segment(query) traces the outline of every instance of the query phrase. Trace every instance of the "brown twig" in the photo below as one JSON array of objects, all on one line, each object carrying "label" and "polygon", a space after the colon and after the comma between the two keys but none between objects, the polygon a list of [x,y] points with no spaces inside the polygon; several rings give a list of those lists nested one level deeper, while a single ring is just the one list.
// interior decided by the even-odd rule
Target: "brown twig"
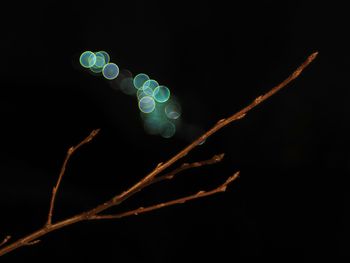
[{"label": "brown twig", "polygon": [[208,191],[200,191],[197,193],[192,195],[177,199],[154,205],[147,207],[140,207],[136,209],[114,215],[99,215],[93,216],[89,219],[91,220],[108,219],[117,219],[129,216],[142,214],[148,212],[158,209],[178,204],[182,204],[188,201],[195,199],[204,197],[215,194],[221,192],[225,192],[228,185],[236,179],[238,178],[240,172],[236,172],[233,176],[229,177],[225,182],[216,188],[212,190]]},{"label": "brown twig", "polygon": [[201,167],[203,166],[215,164],[222,161],[224,157],[224,153],[220,154],[218,154],[207,160],[194,162],[190,163],[184,163],[180,166],[172,171],[164,175],[155,178],[146,185],[147,186],[166,180],[171,180],[176,175],[184,171],[189,169]]},{"label": "brown twig", "polygon": [[[129,197],[133,196],[137,192],[139,192],[145,188],[156,183],[158,183],[166,180],[170,180],[174,178],[174,176],[184,171],[189,169],[201,167],[203,166],[215,164],[222,161],[224,157],[224,153],[215,155],[211,158],[203,161],[199,161],[190,163],[184,163],[180,166],[172,171],[161,176],[155,177],[153,180],[146,183],[131,195],[129,195]],[[125,201],[126,199],[122,200]]]},{"label": "brown twig", "polygon": [[6,236],[0,244],[0,247],[7,243],[10,239],[12,237],[9,235],[7,236]]},{"label": "brown twig", "polygon": [[[88,211],[79,214],[56,223],[52,223],[52,216],[56,193],[61,181],[70,157],[79,147],[92,140],[99,130],[94,130],[89,136],[76,146],[69,149],[61,170],[60,174],[52,195],[48,219],[44,227],[12,243],[0,248],[0,256],[8,253],[18,248],[26,245],[51,232],[85,220],[89,220],[97,216],[102,212],[111,207],[119,204],[148,185],[150,185],[156,176],[185,156],[203,141],[224,127],[231,123],[244,117],[246,113],[273,95],[299,76],[304,69],[315,59],[318,53],[316,52],[308,57],[289,77],[264,95],[257,98],[250,104],[238,112],[226,119],[223,119],[219,121],[209,130],[178,153],[167,161],[163,163],[161,163],[146,176],[123,193],[115,196],[108,201]],[[228,183],[232,182],[236,177],[234,176],[229,178],[227,182],[219,187],[221,191],[225,190]],[[206,192],[200,192],[196,194],[196,198],[211,195],[214,190]],[[152,210],[164,207],[165,206],[161,204],[147,208]],[[193,196],[181,198],[182,201],[186,201],[194,199]],[[170,202],[179,203],[178,199],[169,202],[168,206],[174,204]]]},{"label": "brown twig", "polygon": [[182,150],[166,162],[157,167],[150,173],[144,178],[144,182],[150,180],[158,174],[185,156],[209,137],[224,127],[233,122],[237,120],[241,119],[251,110],[286,86],[300,75],[305,68],[315,59],[319,52],[314,52],[288,77],[283,81],[265,94],[256,98],[253,102],[228,118],[219,120],[213,127]]},{"label": "brown twig", "polygon": [[59,187],[62,180],[63,176],[65,173],[68,162],[72,155],[82,146],[89,142],[99,133],[100,129],[95,129],[83,140],[77,145],[75,146],[70,147],[67,152],[66,156],[61,168],[58,179],[55,186],[53,187],[52,194],[48,216],[47,223],[46,221],[46,226],[48,226],[52,224],[52,218],[55,202],[57,191]]}]

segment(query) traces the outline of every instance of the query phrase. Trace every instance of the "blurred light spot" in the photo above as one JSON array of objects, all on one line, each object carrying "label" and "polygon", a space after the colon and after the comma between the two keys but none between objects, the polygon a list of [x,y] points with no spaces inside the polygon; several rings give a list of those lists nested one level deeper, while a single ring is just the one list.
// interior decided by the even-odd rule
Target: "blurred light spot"
[{"label": "blurred light spot", "polygon": [[148,96],[153,96],[153,91],[151,87],[143,87],[141,90]]},{"label": "blurred light spot", "polygon": [[174,102],[170,102],[165,108],[165,112],[166,116],[170,119],[178,119],[181,115],[181,110],[180,106],[176,103]]},{"label": "blurred light spot", "polygon": [[147,133],[153,135],[160,134],[164,121],[164,117],[155,109],[152,113],[147,114],[143,114],[146,116],[142,116],[144,121],[144,128]]},{"label": "blurred light spot", "polygon": [[96,54],[95,52],[96,57],[96,61],[94,65],[94,67],[98,68],[102,68],[109,62],[105,62],[105,57],[101,52],[97,52]]},{"label": "blurred light spot", "polygon": [[170,90],[165,86],[162,85],[155,88],[153,94],[154,99],[158,102],[161,103],[168,101],[170,97]]},{"label": "blurred light spot", "polygon": [[155,102],[153,98],[149,96],[144,96],[146,97],[142,97],[139,101],[139,108],[142,112],[147,113],[151,113],[155,108]]},{"label": "blurred light spot", "polygon": [[91,68],[96,62],[96,55],[92,52],[90,51],[86,51],[82,53],[79,60],[81,65],[86,68]]},{"label": "blurred light spot", "polygon": [[153,92],[159,85],[157,81],[153,80],[148,80],[146,81],[145,81],[142,88],[146,94],[150,95],[148,96],[153,96]]},{"label": "blurred light spot", "polygon": [[99,54],[102,54],[104,57],[105,64],[109,63],[110,62],[110,58],[109,54],[105,51],[100,51],[96,53],[96,57],[98,53]]},{"label": "blurred light spot", "polygon": [[100,67],[96,67],[95,65],[91,67],[90,70],[94,73],[101,73],[102,72],[102,68]]},{"label": "blurred light spot", "polygon": [[109,80],[113,80],[114,79],[118,76],[119,72],[119,67],[114,63],[107,63],[103,68],[102,73],[105,78]]},{"label": "blurred light spot", "polygon": [[144,89],[140,89],[138,90],[137,91],[137,98],[139,102],[143,97],[148,96],[143,90]]},{"label": "blurred light spot", "polygon": [[173,136],[174,136],[175,132],[176,132],[176,128],[174,124],[172,122],[168,121],[164,123],[163,123],[161,132],[161,136],[164,138],[169,138]]},{"label": "blurred light spot", "polygon": [[149,80],[149,79],[148,75],[144,74],[145,73],[141,73],[137,75],[136,75],[133,82],[134,82],[134,87],[139,90],[142,89],[143,86],[146,81]]}]

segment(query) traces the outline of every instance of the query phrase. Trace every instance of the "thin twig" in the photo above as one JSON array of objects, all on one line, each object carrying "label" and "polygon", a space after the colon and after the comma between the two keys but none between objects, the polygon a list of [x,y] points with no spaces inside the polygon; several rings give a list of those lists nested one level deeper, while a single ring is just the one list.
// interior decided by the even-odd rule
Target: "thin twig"
[{"label": "thin twig", "polygon": [[42,241],[40,240],[33,240],[35,241],[28,242],[24,245],[29,246],[31,246],[39,243],[40,242]]},{"label": "thin twig", "polygon": [[61,168],[57,182],[52,191],[52,195],[50,203],[50,205],[47,222],[46,221],[46,226],[48,226],[52,224],[52,218],[55,202],[57,191],[59,187],[62,180],[63,176],[65,173],[68,162],[72,155],[82,146],[89,142],[99,133],[100,129],[95,129],[83,140],[77,145],[75,146],[70,147],[67,152],[65,159]]},{"label": "thin twig", "polygon": [[227,179],[226,182],[214,189],[209,191],[200,191],[197,193],[192,195],[177,199],[154,205],[147,207],[140,207],[136,209],[121,213],[113,215],[99,215],[93,216],[89,219],[91,220],[110,219],[117,219],[129,216],[142,214],[148,212],[158,209],[178,204],[182,204],[186,202],[194,199],[201,198],[221,192],[225,192],[228,185],[236,179],[238,178],[240,172],[236,172],[235,174]]},{"label": "thin twig", "polygon": [[155,178],[147,184],[147,186],[166,180],[171,180],[176,175],[184,171],[189,169],[201,167],[203,166],[215,164],[222,161],[224,157],[224,153],[220,154],[218,154],[207,160],[194,162],[190,163],[184,163],[180,166],[172,171],[164,175]]},{"label": "thin twig", "polygon": [[[67,155],[62,167],[60,175],[53,192],[51,202],[48,218],[46,225],[38,230],[12,243],[0,248],[0,256],[8,253],[18,248],[26,245],[51,232],[85,220],[91,219],[112,206],[116,206],[152,182],[155,178],[158,175],[173,164],[185,156],[203,141],[224,127],[233,122],[242,118],[252,109],[273,95],[299,76],[304,69],[315,59],[318,53],[316,52],[308,57],[303,64],[296,69],[289,77],[264,95],[260,96],[247,106],[238,112],[226,119],[223,119],[219,121],[209,130],[174,156],[164,163],[161,163],[146,176],[123,193],[115,196],[108,201],[88,211],[76,215],[56,223],[52,223],[52,216],[55,198],[58,187],[65,171],[66,166],[70,157],[74,151],[87,142],[92,140],[99,130],[95,130],[85,139],[79,144],[68,151]],[[224,191],[229,183],[235,179],[235,176],[229,178],[226,183],[219,187],[220,191]],[[207,192],[198,192],[196,198],[210,195],[214,190]],[[153,210],[165,207],[161,205],[153,208]],[[186,202],[189,197],[186,197],[181,200]],[[179,202],[175,200],[173,202]]]},{"label": "thin twig", "polygon": [[[226,119],[222,119],[217,122],[213,127],[182,150],[170,159],[158,166],[142,180],[147,182],[153,178],[158,174],[185,156],[209,137],[224,127],[233,122],[237,120],[241,119],[251,110],[261,103],[269,98],[291,82],[299,76],[302,72],[317,56],[319,52],[314,52],[287,78],[264,95],[257,97],[254,101],[244,108]],[[138,187],[137,183],[134,187],[137,188]]]},{"label": "thin twig", "polygon": [[222,119],[216,123],[213,127],[174,156],[167,161],[163,163],[158,164],[155,169],[127,190],[119,195],[114,196],[113,198],[91,210],[86,213],[86,219],[103,211],[111,207],[118,205],[142,189],[155,179],[155,177],[176,162],[181,159],[185,156],[197,146],[201,144],[205,140],[212,135],[224,127],[231,123],[244,117],[246,113],[276,93],[291,82],[293,80],[297,78],[301,73],[317,56],[318,52],[315,52],[308,57],[294,72],[283,81],[268,92],[264,95],[257,98],[251,103],[247,106],[238,112],[226,119]]},{"label": "thin twig", "polygon": [[[155,177],[153,180],[146,183],[131,195],[128,197],[130,197],[136,194],[136,192],[139,192],[145,188],[149,186],[166,180],[170,180],[174,178],[174,176],[186,170],[194,168],[215,164],[222,161],[224,157],[224,153],[215,155],[211,158],[206,160],[189,163],[184,163],[177,168],[172,171],[161,176]],[[128,198],[126,198],[122,201],[124,201]]]},{"label": "thin twig", "polygon": [[11,238],[11,236],[9,235],[7,235],[0,244],[0,247],[7,243]]}]

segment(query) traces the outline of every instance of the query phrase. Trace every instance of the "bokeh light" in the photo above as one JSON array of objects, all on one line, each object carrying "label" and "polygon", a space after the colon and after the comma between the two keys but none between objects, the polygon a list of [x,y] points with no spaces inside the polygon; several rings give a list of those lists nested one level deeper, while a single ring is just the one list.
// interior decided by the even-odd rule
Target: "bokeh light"
[{"label": "bokeh light", "polygon": [[165,138],[169,138],[173,136],[181,123],[180,119],[181,113],[181,108],[175,97],[171,93],[169,88],[163,85],[159,85],[157,81],[149,78],[147,74],[141,73],[133,77],[133,75],[130,71],[123,69],[120,71],[119,67],[114,63],[110,62],[110,55],[105,51],[91,52],[93,51],[86,51],[81,54],[79,59],[80,63],[83,67],[88,68],[93,75],[102,75],[109,80],[109,84],[113,89],[117,89],[128,95],[136,95],[141,116],[143,120],[144,130],[149,134],[156,135],[160,135]]},{"label": "bokeh light", "polygon": [[105,57],[101,52],[97,52],[95,53],[96,59],[96,63],[95,61],[94,67],[98,68],[102,68],[108,63],[106,62],[105,61]]},{"label": "bokeh light", "polygon": [[93,52],[89,51],[86,51],[82,53],[79,59],[81,65],[86,68],[91,68],[96,62],[96,56]]},{"label": "bokeh light", "polygon": [[151,113],[155,108],[155,103],[154,99],[150,96],[144,96],[146,97],[142,97],[139,101],[139,109],[144,113]]},{"label": "bokeh light", "polygon": [[141,73],[137,75],[136,75],[133,82],[134,82],[134,87],[139,90],[143,88],[144,83],[148,80],[149,80],[149,79],[148,75],[144,74],[145,73]]},{"label": "bokeh light", "polygon": [[141,116],[144,122],[144,128],[147,133],[153,135],[160,134],[162,126],[165,120],[166,122],[166,118],[163,113],[162,115],[160,111],[157,106],[154,111],[148,114],[141,113]]},{"label": "bokeh light", "polygon": [[119,74],[119,67],[114,63],[107,63],[103,68],[102,73],[105,78],[109,80],[112,80],[116,78]]},{"label": "bokeh light", "polygon": [[176,127],[175,126],[172,122],[168,121],[164,123],[163,124],[161,129],[161,133],[160,133],[163,138],[170,138],[174,135],[176,131]]},{"label": "bokeh light", "polygon": [[110,58],[109,54],[105,51],[100,51],[96,53],[96,57],[98,53],[99,54],[102,54],[104,57],[105,64],[109,63],[110,62]]},{"label": "bokeh light", "polygon": [[148,96],[143,90],[144,89],[140,89],[138,90],[137,91],[137,98],[139,102],[143,97]]},{"label": "bokeh light", "polygon": [[160,103],[163,103],[169,100],[170,96],[170,91],[166,86],[160,85],[162,86],[159,86],[154,89],[153,96],[156,101]]},{"label": "bokeh light", "polygon": [[96,67],[95,65],[91,67],[90,70],[94,73],[101,73],[102,72],[102,68],[100,67]]},{"label": "bokeh light", "polygon": [[181,108],[179,104],[175,102],[170,102],[165,108],[165,112],[166,116],[170,119],[176,120],[177,119],[181,116]]},{"label": "bokeh light", "polygon": [[151,87],[143,87],[143,88],[139,90],[142,90],[146,95],[150,96],[153,96],[153,91]]},{"label": "bokeh light", "polygon": [[151,79],[146,81],[145,81],[142,88],[146,94],[150,95],[148,96],[153,96],[153,92],[159,85],[157,81]]}]

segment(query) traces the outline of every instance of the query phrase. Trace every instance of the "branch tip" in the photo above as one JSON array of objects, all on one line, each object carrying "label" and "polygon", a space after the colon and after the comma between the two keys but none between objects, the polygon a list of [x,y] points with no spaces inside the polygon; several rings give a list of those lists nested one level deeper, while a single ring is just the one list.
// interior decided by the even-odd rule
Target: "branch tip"
[{"label": "branch tip", "polygon": [[89,142],[99,133],[100,129],[95,129],[84,139],[78,144],[75,146],[70,147],[67,152],[66,156],[61,167],[59,175],[56,183],[54,187],[53,187],[48,216],[46,223],[44,226],[46,229],[52,226],[52,220],[55,203],[56,195],[61,183],[63,177],[65,173],[68,162],[75,151],[79,149],[80,147]]},{"label": "branch tip", "polygon": [[313,60],[318,56],[319,52],[317,51],[316,51],[310,55],[308,59],[311,61]]},{"label": "branch tip", "polygon": [[85,140],[87,141],[85,142],[90,142],[100,131],[102,129],[94,129]]},{"label": "branch tip", "polygon": [[228,184],[237,179],[240,175],[240,171],[236,171],[238,172],[235,172],[232,176],[227,179],[226,184]]},{"label": "branch tip", "polygon": [[225,155],[225,153],[220,153],[222,154],[215,155],[213,158],[213,159],[215,162],[219,162],[222,161]]},{"label": "branch tip", "polygon": [[0,246],[1,246],[7,243],[11,238],[11,236],[9,235],[7,235],[0,244]]}]

